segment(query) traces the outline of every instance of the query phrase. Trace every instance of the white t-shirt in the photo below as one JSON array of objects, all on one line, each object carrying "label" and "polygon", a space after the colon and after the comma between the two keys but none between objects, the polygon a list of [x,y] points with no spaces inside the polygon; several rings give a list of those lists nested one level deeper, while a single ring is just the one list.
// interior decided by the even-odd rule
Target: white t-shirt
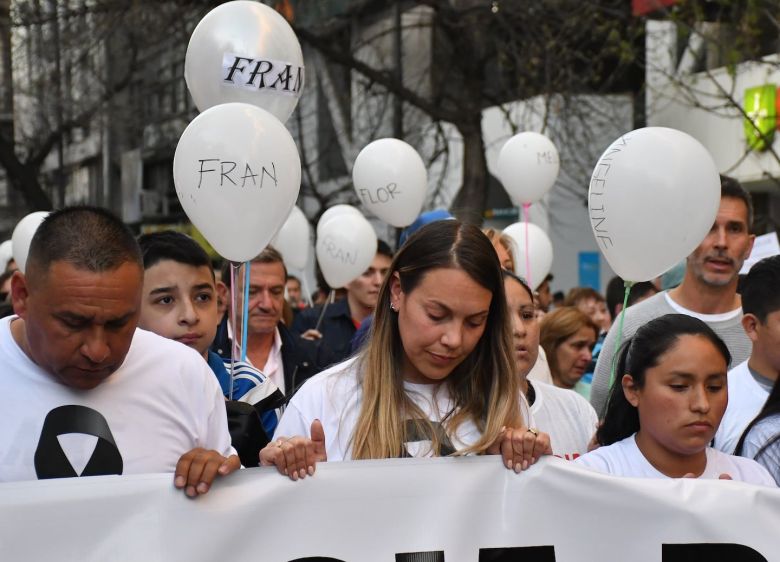
[{"label": "white t-shirt", "polygon": [[586,399],[572,390],[560,388],[534,380],[531,384],[535,392],[535,401],[530,407],[530,414],[529,427],[535,427],[550,435],[553,454],[568,460],[572,460],[587,452],[588,445],[596,430],[598,420],[595,410]]},{"label": "white t-shirt", "polygon": [[[359,358],[353,358],[334,366],[308,379],[293,397],[287,406],[276,430],[274,438],[297,436],[309,437],[311,424],[316,418],[322,422],[325,435],[328,462],[352,459],[351,440],[360,411],[362,395],[358,372]],[[416,384],[405,382],[404,387],[407,393],[435,425],[450,411],[452,404],[446,384]],[[478,441],[482,435],[473,423],[468,421],[460,424],[456,436],[448,435],[453,450],[461,450]],[[420,435],[418,439],[410,440],[405,445],[407,455],[415,457],[431,456],[430,437]],[[448,448],[442,445],[442,454],[447,454]]]},{"label": "white t-shirt", "polygon": [[226,456],[234,453],[228,431],[224,400],[217,380],[205,361],[196,351],[182,344],[139,329],[135,332],[131,346],[122,366],[93,390],[78,390],[62,384],[32,361],[13,339],[9,326],[16,317],[0,319],[0,441],[0,481],[17,481],[66,475],[58,468],[63,466],[77,475],[116,473],[125,474],[173,472],[180,456],[197,447],[216,450]]},{"label": "white t-shirt", "polygon": [[[609,446],[602,446],[578,458],[574,462],[592,470],[616,476],[643,478],[669,478],[650,464],[636,444],[635,434]],[[767,470],[756,462],[746,458],[729,455],[715,449],[707,447],[706,451],[707,463],[704,471],[699,478],[708,479],[718,479],[721,474],[729,474],[732,479],[749,483],[776,487],[775,481]]]},{"label": "white t-shirt", "polygon": [[769,393],[755,379],[750,372],[747,360],[729,371],[727,377],[728,399],[728,405],[714,438],[713,446],[717,449],[730,454],[733,453],[742,434],[750,422],[756,417],[766,401]]}]

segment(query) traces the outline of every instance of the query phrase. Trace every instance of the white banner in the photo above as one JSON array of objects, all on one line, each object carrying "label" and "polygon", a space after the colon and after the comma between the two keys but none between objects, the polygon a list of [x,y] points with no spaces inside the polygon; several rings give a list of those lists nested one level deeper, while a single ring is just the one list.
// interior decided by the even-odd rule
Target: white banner
[{"label": "white banner", "polygon": [[503,468],[497,457],[412,459],[321,464],[314,477],[293,483],[270,469],[246,469],[218,484],[205,496],[192,501],[173,488],[171,475],[104,477],[0,484],[0,559],[27,561],[185,561],[250,560],[263,561],[324,560],[351,562],[437,561],[566,562],[630,560],[634,562],[718,561],[780,561],[780,491],[729,481],[619,479],[585,471],[559,459],[548,459],[519,476]]}]

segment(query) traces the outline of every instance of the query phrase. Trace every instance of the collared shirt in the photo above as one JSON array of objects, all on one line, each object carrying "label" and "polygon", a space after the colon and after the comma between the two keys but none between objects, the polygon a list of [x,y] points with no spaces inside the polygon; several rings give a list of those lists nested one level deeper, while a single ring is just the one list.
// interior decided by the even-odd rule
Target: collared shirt
[{"label": "collared shirt", "polygon": [[265,365],[260,370],[280,389],[283,394],[286,393],[284,374],[284,367],[282,357],[282,341],[278,327],[274,333],[274,342],[270,351]]}]

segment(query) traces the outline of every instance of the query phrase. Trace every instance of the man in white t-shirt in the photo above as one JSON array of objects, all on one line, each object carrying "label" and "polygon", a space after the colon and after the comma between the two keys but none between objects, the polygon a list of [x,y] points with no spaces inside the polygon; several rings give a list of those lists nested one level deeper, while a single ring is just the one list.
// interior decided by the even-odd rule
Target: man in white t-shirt
[{"label": "man in white t-shirt", "polygon": [[75,207],[53,212],[39,227],[31,242],[25,272],[14,273],[11,295],[16,316],[0,321],[0,364],[4,365],[0,386],[0,481],[155,472],[175,472],[174,484],[191,497],[206,493],[217,475],[227,475],[241,465],[230,444],[222,393],[208,366],[196,352],[183,345],[137,329],[143,280],[141,253],[131,232],[111,214],[99,208]]},{"label": "man in white t-shirt", "polygon": [[728,372],[728,405],[714,439],[714,447],[726,453],[733,453],[740,438],[747,426],[760,412],[780,372],[780,256],[774,256],[760,261],[753,266],[743,282],[741,292],[743,313],[742,326],[753,344],[750,358]]},{"label": "man in white t-shirt", "polygon": [[[688,256],[684,279],[678,287],[658,294],[625,310],[621,341],[631,338],[638,328],[653,319],[669,313],[680,313],[696,317],[707,323],[726,344],[731,354],[734,366],[750,356],[751,343],[741,326],[742,309],[740,296],[737,292],[738,275],[744,261],[750,254],[755,236],[751,234],[753,211],[750,196],[738,182],[732,178],[721,176],[721,203],[711,230],[693,253]],[[608,333],[598,358],[591,388],[591,403],[599,414],[603,416],[610,388],[613,358],[617,352],[618,330],[622,322],[616,321]]]}]

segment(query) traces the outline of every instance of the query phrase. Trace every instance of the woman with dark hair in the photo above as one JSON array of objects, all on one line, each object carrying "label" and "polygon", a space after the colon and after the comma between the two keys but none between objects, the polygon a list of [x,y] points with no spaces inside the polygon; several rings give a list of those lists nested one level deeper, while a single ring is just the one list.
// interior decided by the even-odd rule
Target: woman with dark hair
[{"label": "woman with dark hair", "polygon": [[554,455],[570,460],[587,452],[598,422],[597,415],[590,403],[577,393],[537,380],[530,380],[528,375],[538,360],[540,329],[533,294],[526,281],[508,271],[504,271],[504,287],[510,316],[512,320],[516,371],[521,393],[521,405],[525,419],[532,425],[549,434]]},{"label": "woman with dark hair", "polygon": [[766,403],[756,418],[748,425],[737,446],[734,454],[753,459],[766,468],[772,475],[776,482],[780,486],[780,382],[776,381]]},{"label": "woman with dark hair", "polygon": [[611,392],[604,422],[597,432],[597,439],[601,447],[574,461],[598,471],[614,475],[650,478],[676,477],[725,478],[772,486],[776,484],[767,470],[754,461],[725,454],[708,446],[722,418],[727,402],[726,377],[730,354],[725,344],[702,320],[683,314],[668,314],[647,322],[621,349],[616,372],[620,374]]},{"label": "woman with dark hair", "polygon": [[379,294],[371,335],[363,351],[356,357],[331,368],[310,379],[291,400],[279,424],[273,442],[261,452],[261,464],[274,466],[294,479],[313,473],[316,461],[472,454],[501,454],[508,469],[523,470],[550,449],[548,436],[527,428],[518,405],[518,382],[514,374],[512,344],[500,265],[489,239],[476,227],[451,220],[431,223],[412,235],[397,254]]}]

